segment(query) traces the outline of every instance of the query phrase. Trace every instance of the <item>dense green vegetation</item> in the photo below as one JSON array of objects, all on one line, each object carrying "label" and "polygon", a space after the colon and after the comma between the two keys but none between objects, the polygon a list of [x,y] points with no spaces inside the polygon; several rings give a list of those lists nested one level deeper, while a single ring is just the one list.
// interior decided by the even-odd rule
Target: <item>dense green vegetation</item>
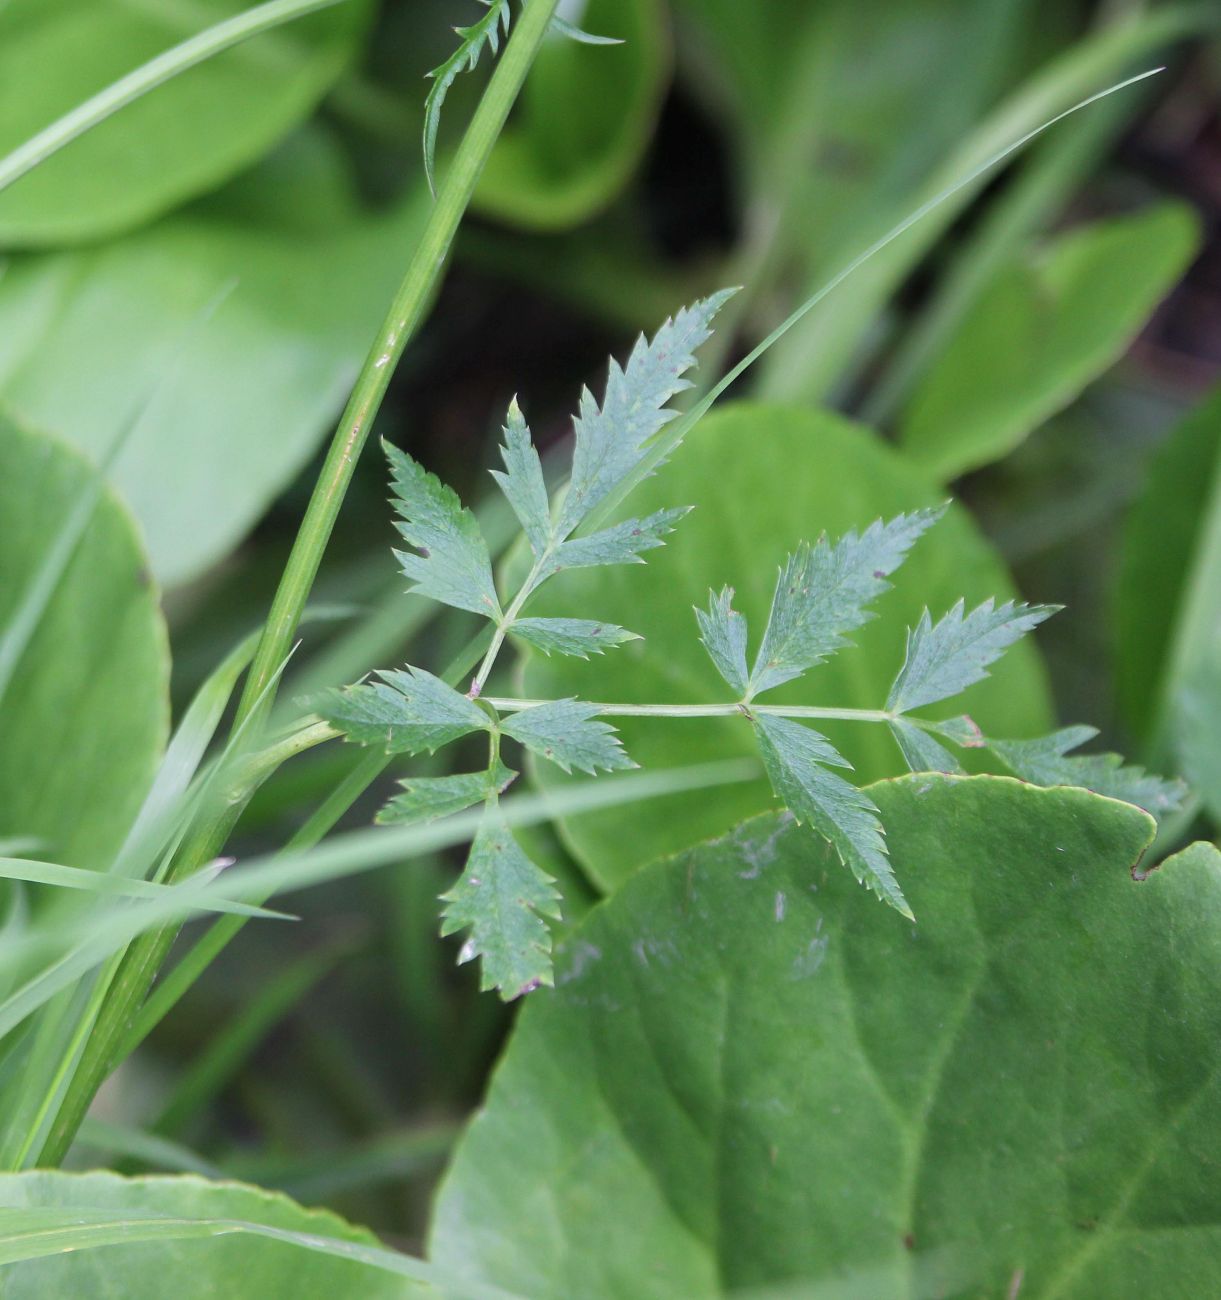
[{"label": "dense green vegetation", "polygon": [[619,1298],[1210,1295],[1221,1265],[1221,453],[1217,11],[1213,5],[887,0],[865,22],[849,0],[267,0],[8,0],[0,25],[0,1295]]}]

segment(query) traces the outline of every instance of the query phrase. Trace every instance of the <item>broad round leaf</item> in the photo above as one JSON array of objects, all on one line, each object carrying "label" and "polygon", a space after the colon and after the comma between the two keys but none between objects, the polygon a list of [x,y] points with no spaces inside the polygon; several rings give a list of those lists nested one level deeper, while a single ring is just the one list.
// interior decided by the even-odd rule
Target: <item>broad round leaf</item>
[{"label": "broad round leaf", "polygon": [[659,0],[591,0],[581,15],[581,26],[592,34],[620,39],[623,44],[611,46],[581,44],[557,33],[550,36],[540,51],[523,90],[519,111],[499,138],[473,198],[474,207],[485,214],[532,229],[564,229],[585,220],[606,206],[626,185],[650,141],[670,65],[669,38]]},{"label": "broad round leaf", "polygon": [[[168,648],[158,601],[132,521],[112,495],[104,492],[0,699],[0,837],[33,837],[45,843],[39,855],[80,867],[103,866],[118,847],[146,791],[163,744],[168,722]],[[25,604],[32,580],[81,499],[96,488],[96,473],[80,455],[48,437],[31,433],[0,416],[0,638],[12,632],[15,615]]]},{"label": "broad round leaf", "polygon": [[[1221,1102],[1221,854],[1199,845],[1137,883],[1131,873],[1154,829],[1144,812],[1079,790],[1040,790],[1006,778],[914,775],[871,787],[919,923],[911,925],[861,891],[832,855],[783,814],[754,819],[722,839],[646,868],[591,914],[558,954],[555,990],[531,994],[482,1111],[467,1132],[440,1195],[431,1245],[434,1262],[539,1299],[623,1297],[696,1300],[774,1285],[777,1295],[937,1295],[1135,1299],[1212,1294],[1221,1264],[1221,1131],[1215,1121]],[[912,1279],[931,1265],[942,1284],[919,1288]]]},{"label": "broad round leaf", "polygon": [[[79,138],[0,195],[0,246],[45,246],[94,239],[124,231],[218,185],[260,157],[308,113],[351,59],[370,15],[366,0],[353,0],[251,39],[178,76]],[[247,0],[196,0],[191,4],[133,4],[126,0],[12,0],[0,8],[0,155],[8,152],[95,93],[178,42],[251,7]]]},{"label": "broad round leaf", "polygon": [[[306,461],[333,424],[426,216],[426,198],[417,191],[391,213],[374,219],[359,213],[326,139],[306,134],[224,192],[133,235],[99,248],[14,258],[0,284],[0,399],[32,423],[54,430],[99,459],[128,422],[142,396],[158,394],[114,467],[114,480],[143,526],[156,576],[168,585],[185,581],[232,549]],[[64,382],[65,359],[70,359],[72,382]]]},{"label": "broad round leaf", "polygon": [[[938,504],[945,495],[867,431],[827,412],[745,404],[726,408],[702,421],[672,463],[631,496],[629,513],[640,516],[667,505],[695,505],[661,549],[647,552],[648,563],[563,573],[545,587],[530,614],[575,614],[613,621],[644,637],[611,651],[595,663],[531,655],[524,674],[524,692],[541,699],[571,695],[602,701],[708,703],[734,698],[700,644],[693,606],[706,607],[709,592],[729,583],[749,624],[751,656],[760,642],[780,563],[799,542],[867,526],[875,519]],[[918,543],[875,607],[879,616],[851,637],[855,642],[796,682],[768,694],[766,702],[881,709],[904,654],[905,628],[915,624],[926,605],[938,616],[963,595],[970,606],[992,595],[1002,600],[1016,594],[1002,563],[963,510],[954,507]],[[776,802],[764,780],[719,791],[711,798],[695,794],[660,799],[631,813],[629,836],[621,809],[566,820],[563,827],[573,850],[599,886],[611,889],[641,863],[722,831]],[[1021,737],[1050,729],[1050,709],[1042,665],[1032,645],[1020,644],[995,666],[993,676],[940,709],[942,717],[968,711],[989,735]],[[616,719],[627,753],[646,769],[756,753],[749,727],[741,719]],[[819,725],[856,767],[855,780],[865,782],[906,770],[899,751],[884,726],[863,723]],[[548,787],[564,779],[552,766],[540,763],[537,775]]]},{"label": "broad round leaf", "polygon": [[[425,1292],[404,1279],[342,1256],[347,1247],[377,1247],[376,1237],[326,1211],[304,1209],[285,1196],[232,1182],[214,1183],[194,1176],[125,1178],[106,1172],[79,1174],[39,1171],[0,1177],[0,1259],[22,1248],[22,1233],[63,1233],[63,1243],[55,1255],[6,1265],[2,1274],[5,1300],[44,1300],[48,1297],[121,1297],[125,1300],[164,1300],[168,1296],[263,1300],[284,1296],[300,1300],[395,1300]],[[279,1240],[256,1234],[250,1227],[265,1227],[283,1235]]]}]

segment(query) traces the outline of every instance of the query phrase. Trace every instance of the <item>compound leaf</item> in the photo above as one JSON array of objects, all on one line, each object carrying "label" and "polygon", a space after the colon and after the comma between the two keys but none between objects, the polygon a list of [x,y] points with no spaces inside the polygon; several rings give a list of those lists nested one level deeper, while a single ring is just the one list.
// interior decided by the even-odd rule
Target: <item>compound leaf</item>
[{"label": "compound leaf", "polygon": [[753,696],[791,680],[849,643],[845,634],[873,618],[866,607],[890,587],[885,578],[900,566],[913,543],[944,513],[944,507],[901,514],[887,522],[877,520],[860,535],[851,530],[832,544],[825,536],[812,546],[805,542],[790,555],[779,576],[767,627],[751,676],[750,689]]},{"label": "compound leaf", "polygon": [[759,713],[754,719],[764,764],[775,793],[796,818],[832,844],[842,863],[852,871],[857,880],[908,918],[913,919],[887,857],[883,828],[875,804],[863,791],[827,769],[825,765],[847,766],[846,762],[821,734],[786,718]]},{"label": "compound leaf", "polygon": [[434,167],[436,142],[442,108],[449,89],[462,71],[472,71],[476,66],[486,45],[491,48],[493,56],[497,53],[501,32],[508,34],[511,15],[509,0],[480,0],[490,11],[470,26],[453,28],[460,39],[459,47],[450,58],[427,74],[434,81],[425,101],[424,144],[424,163],[430,189],[436,194]]},{"label": "compound leaf", "polygon": [[999,740],[988,738],[986,744],[1019,778],[1041,786],[1076,786],[1132,804],[1155,816],[1176,810],[1186,792],[1181,781],[1168,781],[1134,765],[1124,767],[1122,757],[1114,753],[1070,755],[1071,751],[1098,735],[1095,727],[1079,725],[1059,730],[1047,736],[1031,740]]},{"label": "compound leaf", "polygon": [[459,961],[481,958],[481,988],[497,988],[506,1002],[552,980],[551,939],[544,917],[560,919],[559,898],[552,879],[525,855],[493,804],[475,838],[464,870],[455,885],[442,897],[447,904],[442,915],[442,936],[467,928],[471,934],[462,948]]},{"label": "compound leaf", "polygon": [[551,701],[522,710],[500,723],[502,732],[517,740],[537,755],[557,764],[567,773],[574,767],[593,775],[597,770],[613,771],[632,768],[636,766],[627,756],[613,727],[597,718],[597,706],[574,699]]},{"label": "compound leaf", "polygon": [[376,821],[381,824],[409,825],[426,823],[464,810],[504,792],[517,774],[498,761],[492,769],[468,774],[457,774],[441,777],[406,778],[400,782],[403,792],[390,799],[377,815]]},{"label": "compound leaf", "polygon": [[551,540],[552,530],[549,499],[540,459],[519,406],[515,398],[510,404],[504,430],[504,443],[501,449],[505,469],[491,471],[521,524],[536,558],[544,553]]},{"label": "compound leaf", "polygon": [[580,619],[549,618],[523,618],[515,621],[510,628],[515,635],[546,654],[555,652],[585,659],[591,654],[602,654],[607,648],[642,638],[616,624]]},{"label": "compound leaf", "polygon": [[578,414],[574,421],[575,446],[570,486],[561,507],[558,535],[567,538],[582,520],[635,470],[643,457],[645,445],[674,415],[665,405],[677,393],[691,385],[683,376],[694,364],[694,352],[711,334],[710,322],[733,291],[724,290],[681,310],[659,328],[650,343],[641,334],[625,366],[611,360],[603,404],[599,407],[588,388],[582,390]]},{"label": "compound leaf", "polygon": [[1011,645],[1060,608],[1043,605],[1033,606],[1007,601],[996,607],[991,597],[964,616],[965,602],[961,599],[934,625],[926,609],[915,628],[908,631],[905,661],[891,689],[886,709],[901,712],[949,698],[988,676],[987,668]]},{"label": "compound leaf", "polygon": [[403,574],[413,581],[410,591],[452,606],[497,619],[500,614],[488,549],[473,514],[462,505],[454,491],[396,447],[383,443],[392,470],[393,502],[400,519],[395,527],[418,554],[396,551]]},{"label": "compound leaf", "polygon": [[380,680],[324,692],[314,704],[319,715],[357,744],[381,746],[387,754],[430,752],[474,731],[489,729],[490,716],[472,701],[426,670],[410,665],[404,670],[390,670],[377,673]]},{"label": "compound leaf", "polygon": [[677,507],[660,510],[644,518],[632,518],[584,537],[566,541],[558,547],[543,577],[565,569],[629,563],[644,563],[639,552],[664,546],[663,538],[674,530],[679,520],[689,511],[691,507]]},{"label": "compound leaf", "polygon": [[746,659],[747,625],[745,617],[732,608],[733,588],[725,586],[719,594],[710,593],[709,608],[706,612],[696,608],[695,613],[700,629],[701,640],[714,664],[730,686],[744,695],[748,687],[749,674]]}]

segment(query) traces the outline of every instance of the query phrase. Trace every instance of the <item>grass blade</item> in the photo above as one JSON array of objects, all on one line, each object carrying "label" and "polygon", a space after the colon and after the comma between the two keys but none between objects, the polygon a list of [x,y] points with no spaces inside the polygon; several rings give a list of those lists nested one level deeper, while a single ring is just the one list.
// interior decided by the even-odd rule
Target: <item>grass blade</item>
[{"label": "grass blade", "polygon": [[0,192],[48,158],[116,112],[172,78],[223,51],[254,36],[311,13],[337,5],[345,0],[272,0],[227,19],[165,51],[102,90],[54,122],[0,160]]}]

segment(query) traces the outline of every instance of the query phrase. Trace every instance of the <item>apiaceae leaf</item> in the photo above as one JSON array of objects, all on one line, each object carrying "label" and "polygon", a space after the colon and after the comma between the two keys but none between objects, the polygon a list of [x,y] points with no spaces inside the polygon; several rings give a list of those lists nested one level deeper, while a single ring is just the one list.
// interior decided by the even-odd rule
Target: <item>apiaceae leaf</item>
[{"label": "apiaceae leaf", "polygon": [[494,767],[480,772],[439,777],[409,778],[401,781],[402,793],[392,797],[376,816],[378,824],[408,825],[426,823],[464,810],[504,792],[518,774],[498,761]]},{"label": "apiaceae leaf", "polygon": [[414,582],[410,590],[448,605],[493,618],[501,616],[488,549],[473,514],[464,508],[454,492],[399,449],[382,442],[392,470],[393,502],[400,521],[395,526],[403,537],[418,553],[394,552],[404,574]]},{"label": "apiaceae leaf", "polygon": [[381,680],[323,692],[314,703],[319,715],[357,744],[381,746],[387,754],[430,752],[473,731],[489,729],[490,716],[475,703],[426,670],[409,665],[405,670],[390,670],[377,673]]},{"label": "apiaceae leaf", "polygon": [[728,684],[740,693],[745,693],[748,687],[749,675],[746,658],[747,624],[745,617],[732,608],[733,588],[725,586],[719,594],[710,592],[709,609],[705,611],[696,608],[695,612],[700,631],[700,638],[714,664]]},{"label": "apiaceae leaf", "polygon": [[1047,736],[1031,740],[987,740],[987,746],[1021,779],[1042,786],[1076,786],[1138,806],[1156,817],[1178,808],[1186,792],[1186,786],[1180,781],[1169,781],[1147,772],[1139,766],[1125,766],[1120,755],[1113,753],[1074,755],[1070,753],[1099,734],[1095,727],[1079,725],[1062,729]]},{"label": "apiaceae leaf", "polygon": [[909,768],[914,772],[933,771],[958,774],[962,771],[961,766],[951,753],[924,729],[903,718],[898,718],[888,724]]},{"label": "apiaceae leaf", "polygon": [[965,602],[961,599],[934,625],[926,608],[915,628],[908,631],[905,660],[890,691],[886,708],[899,713],[951,697],[988,676],[987,668],[999,658],[1007,648],[1061,607],[1023,604],[1007,601],[997,607],[991,598],[964,615]]},{"label": "apiaceae leaf", "polygon": [[585,659],[591,654],[601,654],[608,648],[633,640],[640,640],[639,636],[617,625],[591,620],[559,618],[523,618],[515,621],[511,627],[512,633],[546,654],[555,652]]},{"label": "apiaceae leaf", "polygon": [[674,530],[679,520],[689,511],[691,507],[679,507],[660,510],[644,518],[632,518],[584,537],[569,540],[559,545],[543,577],[548,576],[563,569],[629,563],[644,563],[640,552],[664,545],[663,538]]},{"label": "apiaceae leaf", "polygon": [[489,12],[469,26],[454,28],[460,39],[459,47],[450,58],[425,75],[434,81],[426,98],[424,132],[424,163],[429,186],[435,196],[435,150],[441,112],[448,90],[461,72],[475,69],[485,45],[496,55],[501,33],[508,34],[511,15],[509,0],[478,0],[487,7]]},{"label": "apiaceae leaf", "polygon": [[890,587],[885,578],[900,566],[912,545],[944,512],[944,507],[901,514],[887,522],[876,520],[860,535],[851,530],[833,543],[824,536],[815,545],[803,544],[789,557],[779,576],[763,641],[751,675],[750,690],[755,695],[793,679],[849,643],[845,635],[873,617],[867,606]]},{"label": "apiaceae leaf", "polygon": [[599,407],[589,389],[583,389],[574,423],[575,444],[571,481],[561,507],[558,535],[565,538],[636,469],[644,454],[646,444],[674,416],[665,403],[691,384],[682,377],[694,364],[694,352],[710,336],[712,319],[733,291],[724,290],[681,310],[661,326],[650,343],[641,335],[624,367],[611,360],[603,404]]},{"label": "apiaceae leaf", "polygon": [[853,872],[857,880],[908,918],[913,919],[887,857],[883,828],[875,805],[864,792],[828,769],[826,765],[849,766],[821,734],[788,719],[766,714],[756,714],[754,719],[764,765],[776,795],[800,823],[804,823],[833,846],[843,864]]},{"label": "apiaceae leaf", "polygon": [[552,538],[552,528],[549,499],[539,455],[532,441],[530,432],[515,398],[510,404],[504,429],[504,441],[501,451],[505,469],[491,471],[521,524],[534,555],[538,557],[544,553]]},{"label": "apiaceae leaf", "polygon": [[512,715],[501,723],[502,732],[519,741],[537,755],[557,764],[567,773],[574,767],[593,775],[598,770],[610,771],[630,769],[637,766],[626,754],[613,727],[597,718],[597,706],[574,699],[561,699],[533,706]]},{"label": "apiaceae leaf", "polygon": [[442,936],[469,928],[470,934],[460,953],[459,961],[481,958],[481,988],[497,988],[506,1002],[552,980],[551,939],[544,917],[560,918],[559,895],[551,878],[528,858],[509,831],[496,807],[491,805],[474,841],[464,871],[451,889],[441,897],[447,904],[442,915]]}]

